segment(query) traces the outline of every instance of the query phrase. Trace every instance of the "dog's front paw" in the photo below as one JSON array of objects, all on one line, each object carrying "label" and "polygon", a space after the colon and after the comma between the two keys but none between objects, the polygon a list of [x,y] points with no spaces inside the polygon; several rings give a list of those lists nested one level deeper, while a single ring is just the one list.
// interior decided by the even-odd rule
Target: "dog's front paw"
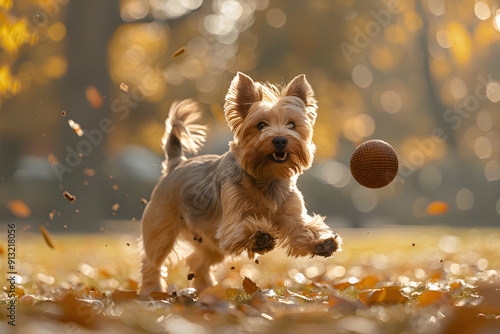
[{"label": "dog's front paw", "polygon": [[276,244],[275,238],[269,234],[265,232],[258,230],[253,234],[251,238],[252,242],[251,247],[251,251],[254,253],[263,254],[273,250]]},{"label": "dog's front paw", "polygon": [[340,239],[337,234],[333,236],[322,240],[321,240],[317,242],[313,249],[313,255],[326,257],[330,257],[332,254],[340,249]]}]

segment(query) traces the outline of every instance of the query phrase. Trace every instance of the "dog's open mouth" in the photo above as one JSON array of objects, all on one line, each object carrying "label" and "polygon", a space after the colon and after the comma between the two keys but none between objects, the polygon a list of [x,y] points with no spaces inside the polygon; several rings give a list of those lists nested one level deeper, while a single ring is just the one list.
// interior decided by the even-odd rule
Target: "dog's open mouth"
[{"label": "dog's open mouth", "polygon": [[283,151],[277,151],[272,154],[272,160],[275,162],[280,163],[285,162],[288,156],[287,152]]}]

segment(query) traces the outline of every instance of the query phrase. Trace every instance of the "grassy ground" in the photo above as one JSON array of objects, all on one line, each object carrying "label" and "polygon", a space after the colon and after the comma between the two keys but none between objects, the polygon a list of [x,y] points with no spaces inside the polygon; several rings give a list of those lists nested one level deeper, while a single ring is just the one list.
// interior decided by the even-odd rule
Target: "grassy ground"
[{"label": "grassy ground", "polygon": [[[16,328],[7,325],[8,303],[7,292],[1,293],[1,316],[0,333],[130,333],[153,332],[180,333],[344,333],[500,333],[500,230],[473,229],[463,230],[440,227],[393,227],[395,228],[341,230],[344,240],[344,251],[329,259],[290,259],[279,250],[261,257],[258,264],[244,258],[231,260],[215,271],[221,284],[198,295],[189,287],[188,270],[181,265],[169,271],[169,291],[176,290],[175,294],[158,294],[149,299],[136,297],[139,266],[136,243],[137,232],[126,234],[103,233],[99,235],[53,235],[55,249],[51,249],[39,233],[18,232],[16,254],[16,269],[23,282],[17,283]],[[1,271],[6,273],[7,257],[6,240],[2,240]]]}]

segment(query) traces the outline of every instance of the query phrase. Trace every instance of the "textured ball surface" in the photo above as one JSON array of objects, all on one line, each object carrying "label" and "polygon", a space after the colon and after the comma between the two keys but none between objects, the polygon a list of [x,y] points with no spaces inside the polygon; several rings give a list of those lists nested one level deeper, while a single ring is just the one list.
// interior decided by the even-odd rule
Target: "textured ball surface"
[{"label": "textured ball surface", "polygon": [[370,140],[363,143],[356,148],[351,158],[350,165],[351,173],[356,181],[360,184],[365,187],[374,189],[386,186],[396,177],[398,170],[398,157],[396,152],[391,145],[381,140]]}]

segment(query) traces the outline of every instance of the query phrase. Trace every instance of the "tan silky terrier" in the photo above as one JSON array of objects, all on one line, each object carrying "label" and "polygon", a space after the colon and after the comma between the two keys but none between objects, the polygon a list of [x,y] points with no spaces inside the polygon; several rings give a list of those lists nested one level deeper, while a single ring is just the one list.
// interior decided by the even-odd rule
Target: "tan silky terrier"
[{"label": "tan silky terrier", "polygon": [[213,265],[223,261],[226,256],[237,255],[246,252],[250,258],[270,251],[279,246],[286,248],[289,256],[319,256],[328,257],[340,249],[341,238],[324,223],[324,217],[307,213],[302,195],[296,185],[297,177],[312,165],[315,147],[312,141],[317,105],[313,91],[304,75],[297,76],[284,88],[255,82],[244,74],[238,73],[232,81],[225,99],[224,111],[226,119],[234,138],[229,144],[229,151],[222,155],[204,155],[186,159],[184,152],[196,153],[205,140],[206,127],[196,124],[202,114],[194,101],[188,100],[173,103],[166,121],[166,131],[162,142],[166,157],[163,166],[163,175],[153,191],[142,218],[142,246],[144,253],[140,294],[147,295],[154,291],[165,291],[165,284],[160,274],[162,265],[178,241],[183,240],[191,243],[192,251],[186,260],[194,277],[194,287],[199,291],[216,283],[210,269]]}]

